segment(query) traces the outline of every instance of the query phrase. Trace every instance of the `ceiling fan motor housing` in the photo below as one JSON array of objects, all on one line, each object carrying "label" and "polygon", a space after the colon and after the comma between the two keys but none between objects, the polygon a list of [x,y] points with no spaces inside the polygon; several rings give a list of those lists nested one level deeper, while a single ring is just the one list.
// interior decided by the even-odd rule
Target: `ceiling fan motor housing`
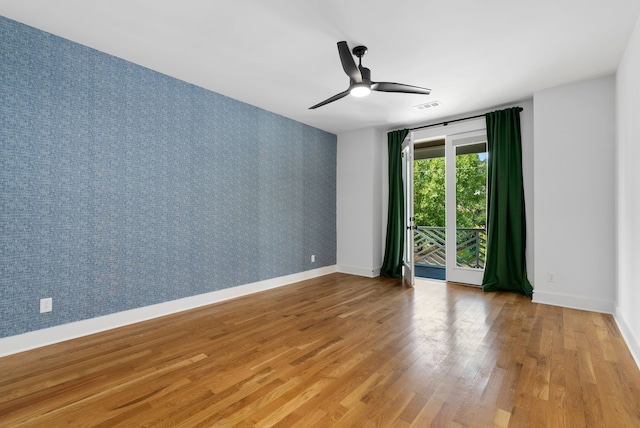
[{"label": "ceiling fan motor housing", "polygon": [[362,76],[362,81],[370,85],[371,83],[371,72],[368,68],[360,66],[359,68],[361,72]]}]

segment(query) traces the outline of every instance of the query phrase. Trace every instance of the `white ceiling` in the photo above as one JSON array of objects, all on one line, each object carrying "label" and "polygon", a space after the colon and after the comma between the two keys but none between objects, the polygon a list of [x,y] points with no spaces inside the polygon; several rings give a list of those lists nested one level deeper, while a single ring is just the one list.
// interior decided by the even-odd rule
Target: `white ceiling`
[{"label": "white ceiling", "polygon": [[[531,98],[533,91],[580,80],[614,73],[640,10],[640,0],[261,0],[0,0],[1,15],[273,112],[334,133],[374,126],[387,129],[418,124]],[[347,97],[312,111],[308,107],[347,89],[349,81],[341,66],[335,43],[345,39],[352,48],[360,43],[370,48],[362,63],[372,70],[373,81],[388,81],[432,88],[431,96],[374,92],[366,98]],[[443,106],[418,112],[412,106],[434,100],[440,101]]]}]

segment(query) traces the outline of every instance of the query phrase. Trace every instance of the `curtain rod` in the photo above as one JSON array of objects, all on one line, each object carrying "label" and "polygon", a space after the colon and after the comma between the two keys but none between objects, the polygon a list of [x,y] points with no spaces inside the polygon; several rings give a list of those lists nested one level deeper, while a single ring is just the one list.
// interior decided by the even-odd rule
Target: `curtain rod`
[{"label": "curtain rod", "polygon": [[443,125],[441,126],[446,126],[450,123],[474,119],[478,118],[485,117],[485,114],[481,114],[479,115],[478,115],[462,118],[451,120],[433,124],[427,125],[411,128],[409,128],[409,132],[410,131],[426,128]]},{"label": "curtain rod", "polygon": [[[442,126],[446,126],[451,123],[479,118],[484,117],[487,115],[485,114],[481,114],[477,115],[463,118],[455,119],[438,123],[427,125],[411,128],[409,128],[409,132],[410,131],[427,128],[442,125]],[[521,106],[516,107],[517,108],[521,111],[523,110]]]}]

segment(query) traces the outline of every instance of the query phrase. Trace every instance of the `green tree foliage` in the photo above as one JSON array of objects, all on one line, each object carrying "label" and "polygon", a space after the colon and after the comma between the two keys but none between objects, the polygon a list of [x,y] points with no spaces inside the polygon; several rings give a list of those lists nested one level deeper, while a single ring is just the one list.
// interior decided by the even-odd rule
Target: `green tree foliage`
[{"label": "green tree foliage", "polygon": [[[457,202],[457,228],[486,228],[486,186],[487,168],[486,157],[474,153],[456,156],[457,184],[456,188]],[[414,206],[416,226],[445,227],[446,210],[445,203],[445,158],[434,158],[432,159],[418,160],[414,162]]]},{"label": "green tree foliage", "polygon": [[446,212],[445,201],[445,165],[444,158],[427,159],[414,161],[414,206],[415,224],[418,226],[441,227],[445,227],[445,216]]}]

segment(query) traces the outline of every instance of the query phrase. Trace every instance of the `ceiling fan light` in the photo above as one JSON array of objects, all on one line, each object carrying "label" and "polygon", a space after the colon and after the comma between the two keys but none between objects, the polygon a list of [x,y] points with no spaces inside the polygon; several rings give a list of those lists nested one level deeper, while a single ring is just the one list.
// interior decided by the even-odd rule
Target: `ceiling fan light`
[{"label": "ceiling fan light", "polygon": [[370,94],[371,90],[369,86],[363,83],[359,83],[352,86],[350,90],[350,94],[355,97],[362,97],[366,96]]}]

